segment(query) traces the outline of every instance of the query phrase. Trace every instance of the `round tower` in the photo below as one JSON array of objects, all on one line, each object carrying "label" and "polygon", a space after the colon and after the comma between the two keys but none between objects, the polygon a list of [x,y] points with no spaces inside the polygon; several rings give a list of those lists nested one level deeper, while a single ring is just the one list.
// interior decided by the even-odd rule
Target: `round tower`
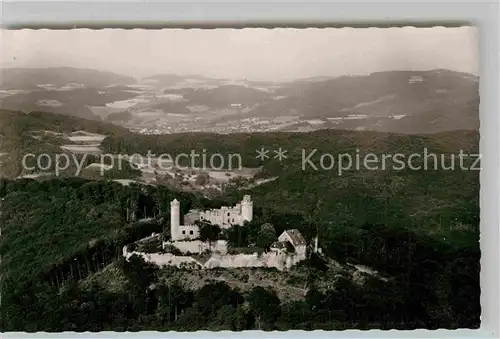
[{"label": "round tower", "polygon": [[253,203],[251,199],[250,195],[245,195],[241,203],[241,212],[243,221],[246,221],[251,222],[253,218]]},{"label": "round tower", "polygon": [[179,200],[175,199],[170,203],[171,207],[170,215],[171,231],[171,240],[174,241],[179,240],[180,234],[179,230],[180,222],[180,205]]}]

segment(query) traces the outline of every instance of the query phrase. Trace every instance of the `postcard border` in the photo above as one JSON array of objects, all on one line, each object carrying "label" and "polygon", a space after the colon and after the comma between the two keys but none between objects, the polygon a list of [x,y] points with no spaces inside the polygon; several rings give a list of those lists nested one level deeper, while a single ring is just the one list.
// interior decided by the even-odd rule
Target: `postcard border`
[{"label": "postcard border", "polygon": [[359,27],[418,26],[458,26],[467,24],[476,25],[479,31],[480,79],[480,148],[482,160],[480,203],[481,209],[481,286],[482,324],[480,330],[434,331],[421,330],[411,331],[361,331],[349,330],[338,332],[312,331],[263,332],[257,331],[235,332],[188,332],[184,333],[168,332],[154,332],[120,333],[116,332],[84,333],[4,333],[3,338],[103,337],[152,338],[177,338],[181,337],[198,338],[253,338],[257,336],[264,338],[300,338],[304,336],[313,338],[340,337],[358,338],[363,337],[381,338],[398,337],[418,338],[439,337],[459,338],[464,337],[499,337],[499,255],[499,153],[500,147],[498,134],[499,122],[498,76],[499,72],[499,4],[493,1],[483,2],[461,2],[443,1],[439,2],[391,1],[349,2],[331,1],[318,3],[296,2],[218,2],[147,2],[129,1],[100,3],[95,1],[81,2],[10,1],[1,3],[2,26],[6,28],[53,28],[57,29],[114,27],[123,28],[197,27],[202,28],[231,27],[325,27],[338,26]]}]

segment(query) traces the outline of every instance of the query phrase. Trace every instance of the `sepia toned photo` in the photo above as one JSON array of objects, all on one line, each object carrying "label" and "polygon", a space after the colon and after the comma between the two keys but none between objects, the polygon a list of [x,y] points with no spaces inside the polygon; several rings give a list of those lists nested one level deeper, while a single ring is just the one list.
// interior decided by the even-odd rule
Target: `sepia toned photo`
[{"label": "sepia toned photo", "polygon": [[1,332],[197,331],[392,330],[480,328],[480,237],[479,65],[476,27],[467,27],[171,29],[152,30],[136,29],[1,30],[0,134]]}]

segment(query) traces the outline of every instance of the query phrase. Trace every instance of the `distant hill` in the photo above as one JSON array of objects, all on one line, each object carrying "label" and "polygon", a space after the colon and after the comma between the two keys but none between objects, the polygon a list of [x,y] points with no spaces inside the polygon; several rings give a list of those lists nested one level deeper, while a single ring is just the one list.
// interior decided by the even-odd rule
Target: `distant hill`
[{"label": "distant hill", "polygon": [[[0,159],[0,177],[14,178],[22,173],[22,160],[24,155],[30,153],[39,155],[44,153],[52,156],[65,151],[59,147],[63,144],[70,144],[71,142],[60,138],[58,134],[68,134],[78,131],[83,131],[107,136],[114,135],[125,135],[129,133],[128,130],[112,124],[70,116],[38,111],[27,113],[15,111],[0,109],[0,154],[4,154]],[[41,138],[34,134],[45,131],[53,132]]]},{"label": "distant hill", "polygon": [[[446,166],[450,165],[451,154],[459,154],[460,150],[467,154],[477,154],[479,150],[479,134],[475,131],[457,131],[420,135],[407,135],[390,133],[325,130],[308,133],[241,133],[225,135],[206,133],[194,133],[163,135],[140,135],[111,124],[48,113],[34,112],[29,114],[0,110],[0,152],[9,154],[2,157],[1,175],[11,177],[18,176],[23,155],[29,152],[36,154],[62,152],[55,138],[34,139],[32,131],[52,131],[58,133],[69,133],[82,130],[107,136],[101,144],[102,152],[109,154],[163,154],[167,151],[173,157],[182,153],[188,154],[192,151],[206,154],[208,160],[212,154],[226,155],[241,154],[243,167],[262,167],[261,177],[279,177],[274,181],[248,190],[257,206],[271,206],[285,213],[309,213],[316,208],[323,219],[339,223],[347,220],[351,223],[406,223],[432,230],[449,230],[457,226],[457,220],[468,227],[477,227],[479,212],[479,172],[475,170],[462,170],[456,162],[454,170],[442,169],[441,164],[436,171],[432,162],[428,169],[412,170],[408,166],[400,171],[390,166],[395,162],[387,159],[385,167],[378,161],[376,170],[354,166],[338,174],[338,163],[330,170],[322,168],[316,169],[309,165],[304,166],[302,150],[308,152],[318,149],[311,161],[319,167],[321,154],[330,154],[336,162],[341,154],[350,154],[353,160],[358,151],[361,156],[370,153],[375,154],[379,159],[388,154],[403,154],[406,160],[412,154],[420,154],[412,166],[424,166],[423,153],[436,154],[438,161],[445,161]],[[283,149],[287,151],[287,159],[281,162],[271,157],[263,162],[255,158],[255,152],[263,146],[270,150]],[[239,190],[230,201],[238,201],[245,192]],[[476,160],[468,157],[463,164],[470,166]],[[318,200],[323,204],[319,207],[314,205]]]},{"label": "distant hill", "polygon": [[134,97],[135,93],[131,92],[132,88],[125,86],[136,83],[134,78],[113,73],[94,70],[63,67],[56,68],[35,68],[31,69],[17,68],[3,69],[0,87],[5,92],[0,99],[0,107],[9,110],[36,111],[49,111],[83,118],[101,120],[91,110],[88,106],[103,106],[110,102],[128,99]]},{"label": "distant hill", "polygon": [[317,76],[315,77],[311,77],[299,79],[293,81],[291,82],[297,84],[304,83],[308,83],[325,81],[330,80],[337,77],[333,76]]},{"label": "distant hill", "polygon": [[218,79],[197,75],[188,75],[168,74],[155,74],[157,75],[153,75],[145,77],[144,79],[150,79],[166,81],[182,81],[187,79],[206,80],[218,80]]},{"label": "distant hill", "polygon": [[[149,301],[157,292],[148,294],[149,282],[141,290],[133,288],[139,279],[131,280],[125,294],[108,293],[96,284],[84,300],[80,290],[62,282],[79,280],[99,271],[120,254],[123,246],[152,233],[168,230],[169,200],[179,199],[185,215],[191,208],[211,208],[236,204],[246,194],[251,194],[254,206],[253,230],[264,220],[278,229],[298,228],[308,240],[318,236],[322,252],[332,259],[369,266],[388,277],[387,285],[366,281],[359,290],[338,282],[335,275],[318,270],[311,261],[294,268],[305,273],[293,282],[309,288],[305,301],[322,306],[325,300],[333,300],[327,311],[316,312],[313,304],[295,312],[290,324],[295,324],[309,313],[307,322],[321,314],[328,323],[333,322],[329,310],[350,328],[359,321],[360,310],[367,310],[361,321],[369,320],[374,310],[380,310],[380,316],[373,324],[390,327],[399,322],[407,329],[426,326],[430,328],[479,327],[479,282],[479,171],[456,169],[413,168],[393,169],[391,160],[369,164],[376,169],[353,166],[339,175],[337,163],[332,169],[303,167],[302,151],[319,150],[311,161],[319,166],[323,154],[328,154],[337,161],[341,155],[372,154],[383,160],[385,155],[402,154],[405,160],[414,154],[420,154],[412,166],[422,166],[424,149],[441,157],[450,165],[451,154],[479,152],[479,135],[478,131],[454,131],[422,135],[408,135],[367,131],[323,130],[307,133],[240,133],[225,135],[206,133],[190,133],[155,136],[134,134],[114,125],[55,114],[38,112],[26,113],[0,110],[0,153],[8,151],[8,156],[0,158],[7,165],[8,177],[16,176],[24,154],[59,153],[58,137],[61,133],[85,136],[82,130],[107,136],[101,145],[103,152],[110,154],[188,154],[192,151],[205,154],[208,160],[214,153],[227,159],[229,154],[241,154],[244,166],[263,167],[259,178],[278,177],[272,181],[248,189],[230,188],[218,199],[210,202],[195,195],[172,191],[163,186],[128,186],[104,180],[83,180],[79,178],[0,180],[2,236],[0,246],[2,275],[5,288],[2,297],[7,330],[81,330],[123,329],[122,325],[140,321],[143,327],[129,327],[133,330],[149,328],[168,313],[155,311],[159,303]],[[328,288],[342,289],[336,294],[312,293],[320,276],[329,283]],[[69,311],[82,317],[80,327],[63,327]],[[160,215],[167,221],[130,223],[130,212],[138,219]],[[256,159],[256,151],[263,147],[269,151],[270,158],[264,161]],[[287,150],[287,158],[281,162],[274,158],[273,150]],[[151,312],[146,308],[133,311],[138,300],[146,300],[145,305],[154,305]],[[179,318],[181,324],[199,324],[202,311],[185,323]],[[32,131],[51,131],[41,138]],[[203,292],[198,300],[205,301],[210,292]],[[293,281],[280,275],[287,286]],[[337,310],[349,311],[349,319]],[[257,284],[268,284],[266,279],[258,279]],[[220,317],[229,313],[206,313]],[[466,159],[464,164],[469,166],[474,159]],[[115,285],[116,275],[107,280]],[[329,166],[331,161],[328,156],[324,166]],[[288,310],[297,309],[294,303]]]},{"label": "distant hill", "polygon": [[156,109],[161,110],[167,113],[189,114],[191,112],[187,106],[186,107],[187,103],[183,101],[162,101],[164,102],[155,103],[150,106],[152,109]]},{"label": "distant hill", "polygon": [[149,80],[154,81],[160,86],[173,86],[179,83],[189,81],[215,82],[219,82],[219,79],[215,79],[207,77],[196,75],[188,75],[166,74],[156,74],[158,75],[153,75],[143,78],[143,80]]},{"label": "distant hill", "polygon": [[47,111],[89,119],[101,119],[90,110],[89,106],[103,106],[110,102],[133,98],[136,94],[129,92],[126,87],[120,87],[108,87],[102,90],[90,87],[77,88],[69,90],[50,90],[40,89],[16,94],[5,97],[1,103],[2,108],[11,110],[34,111]]},{"label": "distant hill", "polygon": [[[142,83],[138,86],[129,86],[135,79],[105,72],[67,68],[48,69],[7,69],[6,84],[16,83],[29,89],[4,90],[0,97],[0,107],[11,110],[32,111],[47,111],[89,119],[100,120],[99,114],[104,117],[111,113],[129,111],[129,115],[114,116],[107,120],[122,124],[128,122],[142,124],[141,119],[133,121],[129,118],[138,112],[153,109],[171,113],[193,114],[205,119],[216,110],[224,110],[223,115],[212,114],[213,120],[206,119],[208,131],[212,122],[217,123],[217,132],[234,132],[237,125],[248,131],[273,130],[296,132],[304,132],[321,129],[372,131],[409,134],[432,133],[455,130],[479,130],[479,79],[474,75],[446,70],[414,71],[384,71],[362,76],[316,77],[278,84],[260,82],[213,79],[200,76],[189,76],[166,74],[149,77],[145,80],[158,80],[155,84]],[[182,130],[199,129],[200,122],[194,127],[188,123]],[[142,127],[155,128],[154,121],[146,121]],[[107,105],[117,102],[118,109]],[[245,108],[229,111],[224,109],[229,108]],[[180,97],[174,100],[168,96]],[[21,76],[17,79],[17,71]]]},{"label": "distant hill", "polygon": [[132,117],[131,113],[124,111],[126,112],[118,112],[109,114],[106,118],[106,121],[113,123],[123,123],[133,119],[133,115]]},{"label": "distant hill", "polygon": [[430,133],[448,130],[467,129],[479,129],[479,103],[478,78],[470,74],[443,70],[433,70],[431,71],[395,71],[379,72],[364,76],[346,76],[320,81],[301,81],[289,83],[275,92],[280,96],[279,100],[270,101],[258,107],[248,115],[260,117],[301,116],[305,119],[330,119],[331,128],[368,130],[407,133]]},{"label": "distant hill", "polygon": [[8,90],[9,89],[37,89],[39,85],[49,84],[55,86],[63,86],[72,83],[81,84],[87,87],[99,87],[116,84],[117,85],[124,85],[135,84],[136,80],[132,77],[117,74],[109,72],[88,69],[84,69],[65,67],[55,67],[51,68],[8,68],[2,69],[2,80],[0,83],[0,89]]}]

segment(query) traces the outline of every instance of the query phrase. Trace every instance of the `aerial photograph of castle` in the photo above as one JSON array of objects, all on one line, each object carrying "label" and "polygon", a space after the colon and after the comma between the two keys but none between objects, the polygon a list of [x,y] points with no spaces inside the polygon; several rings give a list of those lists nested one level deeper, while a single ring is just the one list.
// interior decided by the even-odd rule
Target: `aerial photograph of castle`
[{"label": "aerial photograph of castle", "polygon": [[479,329],[481,316],[480,259],[479,73],[476,28],[465,27],[329,28],[290,29],[286,28],[122,30],[118,29],[2,30],[0,101],[0,217],[1,331],[31,333],[157,332],[335,330]]},{"label": "aerial photograph of castle", "polygon": [[[184,218],[188,225],[180,225],[180,208],[179,201],[175,199],[171,202],[170,241],[161,243],[163,250],[174,248],[183,254],[177,255],[171,253],[159,254],[152,254],[137,252],[129,252],[126,245],[123,250],[124,257],[129,258],[133,255],[139,255],[147,262],[153,263],[159,266],[168,265],[180,267],[206,268],[223,267],[229,268],[244,267],[273,267],[279,270],[283,270],[291,267],[297,263],[306,259],[306,241],[298,229],[285,230],[269,247],[269,252],[260,255],[256,252],[251,254],[228,254],[228,245],[226,240],[219,240],[214,243],[208,240],[200,241],[200,227],[211,227],[211,225],[219,225],[222,229],[243,226],[245,222],[251,222],[253,214],[253,204],[249,195],[245,195],[241,202],[234,207],[223,207],[219,209],[203,211],[191,210]],[[316,236],[313,250],[315,254],[318,250]],[[146,240],[150,241],[155,238],[155,233]],[[199,256],[190,256],[186,254],[195,254]],[[202,254],[206,254],[204,260]]]}]

